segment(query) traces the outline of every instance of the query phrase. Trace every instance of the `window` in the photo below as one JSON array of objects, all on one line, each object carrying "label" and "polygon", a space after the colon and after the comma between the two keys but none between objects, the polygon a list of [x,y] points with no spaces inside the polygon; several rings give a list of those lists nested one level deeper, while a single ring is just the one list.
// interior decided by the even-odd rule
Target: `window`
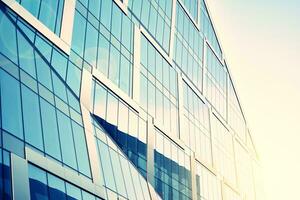
[{"label": "window", "polygon": [[64,181],[51,174],[48,174],[49,196],[49,200],[58,200],[56,199],[66,200],[65,189],[65,185]]},{"label": "window", "polygon": [[101,86],[98,84],[96,84],[95,89],[94,106],[94,114],[95,114],[103,119],[105,119],[106,113],[106,103],[107,93],[105,89]]},{"label": "window", "polygon": [[41,124],[40,112],[39,101],[38,97],[36,94],[26,87],[22,85],[22,100],[23,116],[24,128],[25,140],[32,145],[37,148],[41,150],[43,150],[43,140]]},{"label": "window", "polygon": [[89,163],[89,158],[88,154],[87,147],[84,130],[83,131],[83,127],[82,127],[76,123],[77,122],[72,121],[72,127],[74,139],[76,154],[78,165],[78,170],[84,174],[89,177],[91,177],[90,167]]},{"label": "window", "polygon": [[108,95],[107,104],[107,110],[108,110],[106,114],[107,114],[106,119],[108,122],[114,125],[117,125],[118,106],[118,101],[113,95],[109,93]]},{"label": "window", "polygon": [[50,104],[44,100],[40,98],[41,110],[42,124],[44,137],[45,151],[47,154],[61,161],[61,155],[59,139],[57,124],[56,117],[55,108]]},{"label": "window", "polygon": [[79,96],[81,80],[81,70],[76,67],[72,62],[69,62],[68,65],[67,79],[67,83],[77,96]]},{"label": "window", "polygon": [[3,199],[12,199],[13,196],[12,191],[12,187],[11,182],[12,184],[11,175],[11,167],[10,153],[0,148],[0,198]]},{"label": "window", "polygon": [[[33,77],[35,78],[36,76],[36,71],[34,58],[34,53],[33,49],[31,45],[19,30],[17,35],[18,39],[19,57],[19,63],[21,68]],[[29,36],[33,36],[33,32],[30,30],[24,25],[22,26],[26,28],[27,28],[26,35],[29,34]]]},{"label": "window", "polygon": [[87,23],[87,28],[85,44],[85,52],[84,59],[90,64],[95,67],[96,65],[97,48],[98,34],[97,30],[89,23]]},{"label": "window", "polygon": [[1,69],[0,70],[1,101],[2,123],[2,127],[7,131],[19,138],[23,139],[23,128],[21,107],[20,88],[19,82]]},{"label": "window", "polygon": [[57,111],[57,118],[60,136],[61,143],[62,155],[63,162],[74,169],[77,169],[77,165],[76,161],[74,144],[73,139],[71,127],[71,123],[69,118],[64,114],[59,111]]},{"label": "window", "polygon": [[97,67],[103,74],[107,76],[108,74],[108,70],[109,52],[109,41],[101,34],[99,34],[98,51],[98,58]]},{"label": "window", "polygon": [[101,19],[100,19],[102,24],[104,24],[104,26],[108,29],[110,29],[111,19],[112,2],[113,1],[102,1],[101,15]]},{"label": "window", "polygon": [[99,198],[83,190],[78,187],[67,182],[33,165],[29,164],[29,175],[30,191],[30,195],[32,200],[58,200],[56,199],[63,200],[67,200],[65,199],[72,200],[98,200]]},{"label": "window", "polygon": [[86,21],[83,16],[76,11],[75,12],[74,23],[73,27],[72,42],[72,49],[81,56],[83,56],[84,46],[84,44]]},{"label": "window", "polygon": [[115,191],[116,189],[115,184],[114,177],[112,169],[112,167],[110,159],[109,151],[107,145],[100,141],[98,141],[98,154],[100,158],[100,162],[102,163],[103,173],[105,181],[106,186]]},{"label": "window", "polygon": [[[6,13],[5,15],[1,9],[0,12],[0,30],[7,30],[5,31],[1,31],[0,34],[0,52],[4,55],[6,56],[15,63],[18,63],[17,57],[17,53],[16,34],[16,30],[14,26],[11,21],[7,18]],[[10,37],[10,39],[7,39],[8,34]]]},{"label": "window", "polygon": [[54,0],[50,1],[44,0],[35,0],[32,2],[27,1],[29,0],[20,0],[20,4],[26,9],[34,16],[39,19],[42,23],[55,33],[55,34],[60,35],[61,24],[63,9],[64,4],[64,0]]},{"label": "window", "polygon": [[29,165],[29,177],[30,189],[31,199],[34,200],[46,200],[48,199],[47,180],[46,173],[42,170],[32,165]]}]

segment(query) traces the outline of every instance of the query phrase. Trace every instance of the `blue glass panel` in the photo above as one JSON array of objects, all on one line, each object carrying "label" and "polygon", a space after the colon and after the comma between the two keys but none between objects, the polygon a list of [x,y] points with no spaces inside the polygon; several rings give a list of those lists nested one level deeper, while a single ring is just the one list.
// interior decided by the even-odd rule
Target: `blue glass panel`
[{"label": "blue glass panel", "polygon": [[52,59],[51,63],[52,65],[62,78],[65,80],[66,76],[67,68],[67,58],[64,56],[59,52],[54,49],[52,55]]},{"label": "blue glass panel", "polygon": [[97,30],[89,23],[87,23],[86,41],[85,46],[85,52],[84,59],[88,62],[93,66],[96,66],[97,47],[98,36],[98,34]]},{"label": "blue glass panel", "polygon": [[38,15],[40,3],[40,0],[22,0],[21,3],[21,5],[25,8],[33,15],[37,17]]},{"label": "blue glass panel", "polygon": [[49,200],[65,200],[66,198],[65,184],[64,181],[58,178],[57,177],[50,174],[48,174],[49,198]]},{"label": "blue glass panel", "polygon": [[81,72],[73,63],[69,62],[68,68],[67,79],[67,83],[70,87],[75,93],[78,97],[79,95],[81,80]]},{"label": "blue glass panel", "polygon": [[[17,53],[16,34],[16,30],[13,24],[12,23],[2,11],[1,9],[0,11],[0,30],[6,30],[4,31],[0,31],[0,52],[2,53],[12,60],[13,62],[18,63],[17,57]],[[7,39],[7,36],[9,36],[9,39]]]},{"label": "blue glass panel", "polygon": [[101,1],[103,0],[89,0],[89,11],[98,19],[99,19],[100,11]]},{"label": "blue glass panel", "polygon": [[35,46],[39,51],[46,59],[49,63],[51,57],[52,47],[49,43],[45,41],[41,35],[37,35],[36,38],[35,42]]},{"label": "blue glass panel", "polygon": [[74,145],[71,127],[71,123],[69,118],[65,115],[59,111],[57,111],[58,126],[59,128],[60,137],[62,153],[63,162],[75,169],[77,169],[77,168]]},{"label": "blue glass panel", "polygon": [[102,1],[101,12],[101,23],[109,30],[110,30],[111,20],[111,15],[112,5],[112,1],[108,1],[104,0]]},{"label": "blue glass panel", "polygon": [[108,74],[108,70],[109,52],[109,41],[101,34],[99,34],[98,51],[98,56],[97,67],[103,74],[107,76]]},{"label": "blue glass panel", "polygon": [[85,37],[85,33],[86,21],[83,16],[76,11],[75,13],[73,29],[72,40],[72,49],[80,55],[83,56],[84,45]]},{"label": "blue glass panel", "polygon": [[95,89],[94,110],[94,114],[98,116],[103,118],[104,120],[106,113],[106,103],[107,93],[105,89],[101,86],[98,84],[97,83]]},{"label": "blue glass panel", "polygon": [[49,28],[52,30],[56,29],[55,28],[55,25],[57,13],[58,3],[59,0],[54,0],[48,1],[42,0],[40,10],[39,17],[40,21],[44,24]]},{"label": "blue glass panel", "polygon": [[0,70],[0,75],[1,97],[1,103],[2,123],[2,127],[9,132],[20,138],[23,138],[22,119],[21,105],[20,94],[20,86],[18,81],[12,77],[2,70]]},{"label": "blue glass panel", "polygon": [[19,57],[19,63],[21,68],[28,73],[33,77],[36,77],[36,73],[34,57],[34,53],[32,45],[28,42],[22,34],[18,31],[18,39]]},{"label": "blue glass panel", "polygon": [[68,102],[67,99],[66,87],[64,82],[59,79],[55,73],[52,73],[53,83],[54,90],[54,94],[56,95],[66,102]]},{"label": "blue glass panel", "polygon": [[86,175],[90,177],[91,175],[89,161],[86,144],[85,135],[83,128],[76,123],[72,121],[72,125],[74,138],[76,153],[78,164],[79,171]]},{"label": "blue glass panel", "polygon": [[25,140],[32,145],[37,148],[41,150],[43,150],[43,140],[41,124],[40,111],[38,96],[33,92],[25,86],[22,85],[22,102],[24,122],[24,128]]},{"label": "blue glass panel", "polygon": [[109,76],[110,80],[112,80],[117,86],[119,83],[119,71],[120,53],[114,46],[111,46],[110,51],[110,59],[109,72]]},{"label": "blue glass panel", "polygon": [[112,164],[114,172],[116,179],[116,184],[119,195],[120,194],[125,197],[127,197],[127,195],[125,187],[125,183],[123,178],[123,174],[122,170],[120,166],[119,157],[117,153],[114,150],[110,149],[110,152]]},{"label": "blue glass panel", "polygon": [[120,42],[121,38],[121,31],[122,17],[121,13],[122,13],[119,8],[116,4],[113,4],[112,13],[112,23],[111,32]]},{"label": "blue glass panel", "polygon": [[58,36],[59,35],[61,31],[62,17],[64,5],[64,0],[60,0],[59,3],[59,5],[57,6],[59,6],[57,15],[56,22],[55,32]]},{"label": "blue glass panel", "polygon": [[42,124],[44,137],[45,151],[48,155],[50,155],[59,160],[61,160],[61,155],[60,148],[58,131],[56,117],[55,108],[50,104],[44,100],[40,99],[41,108]]},{"label": "blue glass panel", "polygon": [[103,169],[103,173],[105,181],[106,186],[111,189],[115,191],[116,191],[116,189],[114,177],[112,169],[108,147],[107,145],[100,141],[98,141],[98,148],[100,159],[101,164]]},{"label": "blue glass panel", "polygon": [[39,82],[49,89],[51,91],[53,91],[51,76],[51,72],[48,64],[36,53],[35,55],[36,57],[36,61],[37,75]]},{"label": "blue glass panel", "polygon": [[[10,155],[7,151],[3,150],[3,151],[0,149],[0,188],[0,195],[3,195],[3,199],[6,200],[11,200],[12,198],[12,188],[11,183],[12,185],[11,178],[10,159]],[[2,155],[3,152],[3,157]]]},{"label": "blue glass panel", "polygon": [[81,193],[80,189],[68,183],[66,183],[67,199],[68,200],[80,200],[82,199],[81,194]]},{"label": "blue glass panel", "polygon": [[95,200],[95,197],[92,195],[84,191],[82,191],[82,199],[85,200]]},{"label": "blue glass panel", "polygon": [[127,16],[123,15],[122,26],[122,44],[129,50],[133,49],[132,48],[133,36],[132,38],[133,28],[132,23]]},{"label": "blue glass panel", "polygon": [[122,90],[129,95],[130,95],[130,91],[131,81],[131,64],[122,54],[121,58],[120,71],[120,86],[121,90]]},{"label": "blue glass panel", "polygon": [[31,199],[34,200],[48,200],[48,195],[47,184],[46,173],[42,170],[32,165],[29,165],[29,175],[30,189]]}]

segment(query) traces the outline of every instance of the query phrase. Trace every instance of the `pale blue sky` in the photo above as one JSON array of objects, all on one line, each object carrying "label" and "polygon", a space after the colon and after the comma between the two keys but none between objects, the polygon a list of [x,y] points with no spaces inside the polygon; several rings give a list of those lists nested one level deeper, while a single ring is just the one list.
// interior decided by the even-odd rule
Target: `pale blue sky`
[{"label": "pale blue sky", "polygon": [[300,0],[291,0],[287,1],[279,0],[207,0],[208,6],[217,30],[225,55],[233,76],[246,116],[249,125],[262,161],[265,184],[265,189],[268,200],[294,200],[300,199],[299,185],[300,175],[300,64]]}]

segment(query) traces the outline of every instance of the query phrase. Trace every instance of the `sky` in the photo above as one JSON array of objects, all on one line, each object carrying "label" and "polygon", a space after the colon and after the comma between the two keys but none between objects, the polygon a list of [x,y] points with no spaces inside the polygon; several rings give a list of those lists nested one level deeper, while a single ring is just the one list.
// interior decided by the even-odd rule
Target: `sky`
[{"label": "sky", "polygon": [[267,200],[278,200],[287,199],[296,200],[300,199],[299,185],[300,175],[300,10],[300,0],[294,0],[284,1],[278,0],[207,0],[208,5],[215,27],[235,84],[248,124],[259,154],[263,170],[264,188]]}]

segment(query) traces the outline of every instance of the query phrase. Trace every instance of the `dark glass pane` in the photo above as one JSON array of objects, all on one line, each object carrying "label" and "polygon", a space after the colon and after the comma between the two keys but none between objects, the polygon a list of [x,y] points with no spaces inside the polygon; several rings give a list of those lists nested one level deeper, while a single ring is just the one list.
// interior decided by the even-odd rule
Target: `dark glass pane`
[{"label": "dark glass pane", "polygon": [[48,180],[49,196],[49,200],[65,200],[66,198],[65,184],[64,181],[50,174],[48,174]]},{"label": "dark glass pane", "polygon": [[48,195],[47,184],[46,173],[42,170],[38,168],[33,166],[34,165],[29,165],[29,177],[30,189],[31,199],[34,200],[48,200]]}]

